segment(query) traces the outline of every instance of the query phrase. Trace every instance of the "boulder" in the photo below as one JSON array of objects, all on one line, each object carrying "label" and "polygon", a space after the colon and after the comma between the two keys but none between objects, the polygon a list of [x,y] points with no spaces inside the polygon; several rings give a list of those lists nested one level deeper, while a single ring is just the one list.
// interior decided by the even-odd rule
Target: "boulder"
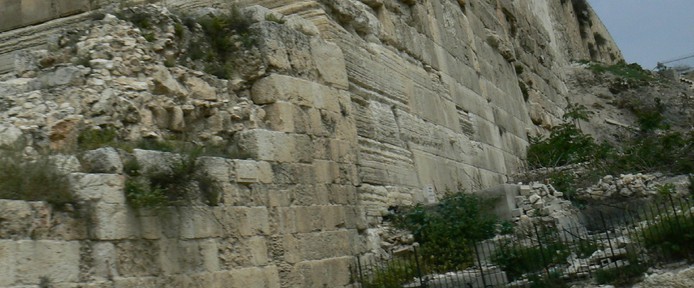
[{"label": "boulder", "polygon": [[123,164],[117,149],[110,147],[106,147],[88,151],[82,156],[82,162],[87,172],[92,173],[104,173],[119,174],[123,172]]}]

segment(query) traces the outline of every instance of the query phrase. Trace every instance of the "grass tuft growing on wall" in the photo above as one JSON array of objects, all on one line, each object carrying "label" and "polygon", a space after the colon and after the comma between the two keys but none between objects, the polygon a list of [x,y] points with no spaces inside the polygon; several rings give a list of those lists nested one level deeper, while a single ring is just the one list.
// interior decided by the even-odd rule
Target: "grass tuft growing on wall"
[{"label": "grass tuft growing on wall", "polygon": [[74,204],[76,201],[70,190],[70,187],[67,175],[59,170],[55,162],[47,155],[42,155],[32,160],[25,159],[19,151],[4,151],[0,150],[0,198],[5,199],[9,199],[31,201],[45,201],[57,207],[61,207],[67,204]]}]

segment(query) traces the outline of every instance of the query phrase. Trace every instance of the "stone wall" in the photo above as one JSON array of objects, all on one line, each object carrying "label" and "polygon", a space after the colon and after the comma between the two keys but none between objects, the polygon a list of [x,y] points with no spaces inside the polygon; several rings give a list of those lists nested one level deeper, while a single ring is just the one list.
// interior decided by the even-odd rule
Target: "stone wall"
[{"label": "stone wall", "polygon": [[486,187],[506,181],[506,176],[522,168],[528,134],[558,123],[569,98],[561,69],[573,60],[588,59],[605,62],[621,61],[621,54],[604,27],[588,5],[581,11],[574,11],[573,1],[427,1],[423,3],[400,1],[260,1],[262,5],[288,15],[296,14],[310,20],[320,29],[321,37],[337,43],[345,57],[350,97],[356,118],[358,151],[359,193],[363,205],[380,209],[393,205],[421,202],[461,187],[468,190]]},{"label": "stone wall", "polygon": [[[123,198],[123,175],[72,173],[73,189],[91,212],[82,216],[53,210],[45,204],[2,200],[0,239],[0,286],[38,285],[42,276],[65,287],[230,287],[348,287],[354,256],[366,254],[368,230],[389,206],[435,201],[448,191],[479,189],[506,182],[507,176],[522,169],[528,134],[557,123],[569,98],[562,69],[572,60],[589,59],[608,62],[620,60],[622,56],[592,10],[575,11],[574,1],[533,0],[529,1],[474,1],[324,0],[295,1],[273,0],[237,1],[242,6],[257,4],[288,16],[288,24],[266,23],[258,26],[263,68],[238,96],[247,98],[256,123],[234,132],[233,140],[244,159],[206,158],[218,182],[223,184],[223,204],[217,207],[197,206],[170,208],[158,212],[132,209]],[[62,16],[103,6],[111,1],[92,1],[68,13],[52,3],[44,16],[17,20],[23,26],[58,19],[0,33],[0,74],[14,71],[14,55],[30,49],[45,48],[52,34],[89,23],[90,13]],[[114,82],[130,98],[159,93],[146,83],[164,80],[103,78],[111,72],[83,68],[86,86]],[[17,91],[34,96],[32,89],[60,89],[21,75],[1,83],[0,91]],[[192,83],[178,83],[170,76],[199,74],[158,65],[140,71],[160,71],[166,79],[182,91],[193,91]],[[227,1],[171,1],[159,1],[174,10],[221,4]],[[142,119],[150,119],[151,130],[173,128],[167,117],[158,124],[156,107],[145,106]],[[35,2],[5,0],[7,7],[23,7]],[[206,122],[209,127],[225,126],[229,121]],[[225,96],[220,92],[210,101],[224,103]],[[214,81],[216,87],[233,87],[233,83]],[[182,115],[183,105],[165,108]],[[64,99],[91,90],[78,89]],[[2,22],[5,30],[19,26]]]}]

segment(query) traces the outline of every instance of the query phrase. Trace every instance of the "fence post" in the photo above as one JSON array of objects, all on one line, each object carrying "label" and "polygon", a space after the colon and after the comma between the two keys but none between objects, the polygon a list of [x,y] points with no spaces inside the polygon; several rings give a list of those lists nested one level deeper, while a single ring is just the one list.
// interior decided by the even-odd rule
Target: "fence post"
[{"label": "fence post", "polygon": [[417,272],[417,276],[419,280],[420,286],[424,288],[427,287],[427,281],[424,281],[423,278],[422,272],[419,261],[418,257],[417,248],[415,245],[413,248],[414,256]]},{"label": "fence post", "polygon": [[535,232],[537,240],[539,245],[541,258],[542,260],[543,266],[547,276],[549,276],[548,264],[546,259],[545,258],[544,250],[540,236],[539,232],[538,231],[537,227],[533,222],[533,228]]},{"label": "fence post", "polygon": [[668,194],[668,198],[669,198],[673,214],[675,218],[675,220],[677,227],[677,233],[683,233],[682,228],[679,221],[679,218],[677,210],[675,206],[675,204],[671,194]]},{"label": "fence post", "polygon": [[487,288],[487,285],[483,269],[480,254],[479,256],[479,251],[477,247],[477,243],[473,242],[472,244],[474,248],[480,271],[480,274],[482,279],[483,287]]},{"label": "fence post", "polygon": [[[612,245],[611,240],[609,233],[610,233],[609,228],[608,228],[602,212],[600,210],[600,216],[607,239],[610,250],[610,257],[611,259],[614,258],[614,249]],[[615,268],[617,268],[617,265],[615,261]]]}]

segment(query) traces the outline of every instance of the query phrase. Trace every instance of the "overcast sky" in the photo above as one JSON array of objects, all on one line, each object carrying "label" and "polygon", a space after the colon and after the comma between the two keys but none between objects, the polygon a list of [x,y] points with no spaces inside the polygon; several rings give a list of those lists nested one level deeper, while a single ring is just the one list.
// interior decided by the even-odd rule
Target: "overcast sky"
[{"label": "overcast sky", "polygon": [[[591,5],[606,26],[622,51],[627,62],[636,62],[648,69],[653,69],[658,61],[665,61],[694,54],[694,0],[589,0]],[[694,58],[690,58],[684,62],[677,63],[694,66]]]}]

